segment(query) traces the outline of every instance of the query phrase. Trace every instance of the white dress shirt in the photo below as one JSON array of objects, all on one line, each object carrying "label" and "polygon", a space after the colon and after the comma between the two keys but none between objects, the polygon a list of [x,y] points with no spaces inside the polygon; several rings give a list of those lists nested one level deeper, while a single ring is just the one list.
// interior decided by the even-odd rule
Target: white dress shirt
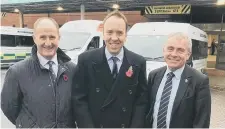
[{"label": "white dress shirt", "polygon": [[116,56],[111,54],[107,49],[106,47],[105,49],[105,53],[107,61],[111,71],[112,73],[113,67],[113,59],[112,61],[111,57],[117,57],[118,58],[117,65],[118,71],[117,72],[119,73],[120,68],[122,64],[124,56],[124,51],[123,47],[122,47],[118,55],[116,55]]},{"label": "white dress shirt", "polygon": [[[48,60],[41,55],[37,52],[37,55],[40,63],[44,68],[49,69],[49,66],[48,61],[51,61],[49,60]],[[52,66],[54,72],[57,77],[58,69],[58,65],[57,54],[50,60],[54,62]]]}]

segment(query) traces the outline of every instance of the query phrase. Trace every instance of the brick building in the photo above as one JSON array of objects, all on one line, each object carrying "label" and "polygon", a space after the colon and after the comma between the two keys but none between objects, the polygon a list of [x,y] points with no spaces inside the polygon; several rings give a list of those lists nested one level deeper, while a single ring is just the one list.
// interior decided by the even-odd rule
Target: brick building
[{"label": "brick building", "polygon": [[[79,20],[80,18],[80,14],[79,12],[77,13],[55,13],[49,14],[51,18],[55,19],[59,25],[63,25],[65,23],[69,21],[75,20]],[[19,27],[20,23],[20,18],[19,14],[13,13],[6,13],[4,17],[3,15],[1,18],[1,26],[10,26]],[[138,22],[144,22],[148,21],[148,19],[140,14],[140,11],[123,11],[128,20],[128,24],[131,25]],[[48,17],[48,16],[47,12],[46,14],[24,14],[24,26],[29,28],[33,28],[33,25],[36,20],[41,17]],[[85,19],[98,20],[103,20],[107,13],[108,12],[85,12],[85,16],[84,17]]]}]

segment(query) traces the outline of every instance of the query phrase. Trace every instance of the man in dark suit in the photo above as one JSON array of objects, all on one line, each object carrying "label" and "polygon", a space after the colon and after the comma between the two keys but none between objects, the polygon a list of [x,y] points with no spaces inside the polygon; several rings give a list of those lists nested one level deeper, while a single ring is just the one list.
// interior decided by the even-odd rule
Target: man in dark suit
[{"label": "man in dark suit", "polygon": [[72,97],[74,110],[74,114],[76,117],[78,128],[123,128],[134,127],[132,128],[144,127],[145,116],[147,109],[147,93],[146,62],[143,57],[128,50],[123,46],[126,39],[127,21],[124,15],[118,11],[115,11],[107,15],[103,23],[103,32],[104,40],[106,45],[104,47],[83,53],[78,58],[78,62],[75,74],[75,83],[72,92]]},{"label": "man in dark suit", "polygon": [[186,65],[186,61],[189,57],[191,53],[191,45],[190,41],[186,35],[182,33],[176,33],[169,35],[168,40],[164,47],[163,51],[165,60],[167,66],[154,70],[150,73],[148,78],[149,98],[150,101],[148,113],[146,117],[147,122],[147,127],[154,128],[209,128],[210,121],[211,107],[211,98],[209,86],[209,81],[207,76],[190,67]]}]

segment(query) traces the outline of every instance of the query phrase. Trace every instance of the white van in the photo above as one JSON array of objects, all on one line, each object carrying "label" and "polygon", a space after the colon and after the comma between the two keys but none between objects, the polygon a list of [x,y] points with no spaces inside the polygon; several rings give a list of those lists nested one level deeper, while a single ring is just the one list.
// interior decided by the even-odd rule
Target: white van
[{"label": "white van", "polygon": [[1,26],[0,30],[1,38],[1,49],[0,53],[1,59],[1,68],[8,67],[13,64],[30,56],[31,54],[31,49],[34,44],[32,36],[33,34],[33,29],[23,28],[17,28],[13,27]]},{"label": "white van", "polygon": [[128,33],[127,40],[128,41],[124,44],[128,49],[145,57],[147,61],[146,68],[147,72],[147,76],[150,71],[151,71],[155,69],[167,65],[164,61],[163,54],[163,46],[167,39],[169,34],[176,32],[181,32],[186,33],[191,41],[192,45],[192,54],[189,60],[187,61],[189,65],[190,65],[196,69],[203,72],[207,65],[208,38],[206,33],[203,31],[189,24],[185,23],[160,22],[147,22],[145,23],[138,23],[132,26]]},{"label": "white van", "polygon": [[61,48],[72,60],[75,64],[77,63],[78,55],[88,50],[102,47],[103,46],[102,31],[102,21],[94,20],[78,20],[74,21],[70,21],[66,23],[59,29],[61,37],[60,39],[59,48]]}]

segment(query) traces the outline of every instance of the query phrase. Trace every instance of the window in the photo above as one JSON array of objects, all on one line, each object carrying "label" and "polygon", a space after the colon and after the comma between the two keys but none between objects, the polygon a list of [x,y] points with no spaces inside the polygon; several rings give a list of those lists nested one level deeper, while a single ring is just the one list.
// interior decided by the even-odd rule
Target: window
[{"label": "window", "polygon": [[192,56],[193,60],[197,60],[207,58],[208,54],[208,45],[207,47],[208,43],[206,42],[200,41],[192,39]]},{"label": "window", "polygon": [[1,35],[1,46],[10,47],[15,47],[16,46],[15,41],[15,36],[13,35]]},{"label": "window", "polygon": [[126,43],[124,45],[126,48],[138,54],[143,56],[144,57],[148,60],[153,60],[155,58],[160,58],[156,60],[158,61],[162,61],[164,59],[160,57],[163,57],[163,49],[164,45],[168,38],[168,36],[162,35],[128,35],[127,38]]},{"label": "window", "polygon": [[1,35],[1,46],[9,47],[13,47],[20,46],[20,47],[22,46],[26,47],[30,47],[34,45],[34,42],[32,36],[19,36],[15,35],[17,36],[13,35]]},{"label": "window", "polygon": [[32,36],[16,36],[16,45],[19,46],[30,47],[34,45],[34,42]]},{"label": "window", "polygon": [[87,50],[95,48],[93,49],[98,48],[99,48],[99,45],[100,37],[93,37],[87,48]]}]

